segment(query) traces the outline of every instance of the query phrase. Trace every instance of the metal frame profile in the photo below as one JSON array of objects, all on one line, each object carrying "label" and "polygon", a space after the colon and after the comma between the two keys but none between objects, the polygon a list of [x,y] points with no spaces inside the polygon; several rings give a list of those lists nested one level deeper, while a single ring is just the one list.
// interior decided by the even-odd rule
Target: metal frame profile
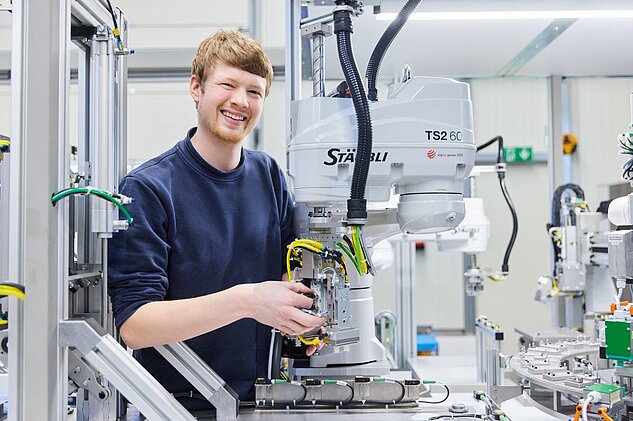
[{"label": "metal frame profile", "polygon": [[[107,296],[107,239],[121,226],[115,207],[102,201],[60,201],[56,207],[51,207],[51,193],[68,184],[70,162],[69,121],[71,25],[97,28],[94,36],[73,39],[80,48],[79,73],[79,137],[80,159],[92,187],[112,190],[126,170],[126,116],[127,74],[126,61],[114,45],[111,16],[104,0],[13,0],[12,83],[12,143],[8,202],[1,205],[8,210],[8,280],[25,285],[29,298],[22,303],[10,298],[9,366],[12,373],[9,379],[10,420],[40,419],[67,420],[68,372],[69,348],[73,353],[73,366],[94,369],[127,398],[149,419],[190,420],[196,419],[106,332],[113,330]],[[169,351],[173,357],[169,359],[189,380],[194,375],[203,395],[218,407],[219,419],[236,419],[238,401],[217,375],[182,343],[160,347],[161,352]],[[80,300],[69,300],[69,282],[90,277],[99,279],[100,292],[88,294]],[[96,401],[99,419],[111,419],[111,406]],[[82,383],[82,387],[94,394],[105,389]],[[83,263],[83,273],[69,275],[77,262]],[[122,35],[125,40],[125,21],[119,11]],[[88,413],[80,416],[92,418],[93,404],[88,403]],[[75,256],[74,239],[78,243]]]}]

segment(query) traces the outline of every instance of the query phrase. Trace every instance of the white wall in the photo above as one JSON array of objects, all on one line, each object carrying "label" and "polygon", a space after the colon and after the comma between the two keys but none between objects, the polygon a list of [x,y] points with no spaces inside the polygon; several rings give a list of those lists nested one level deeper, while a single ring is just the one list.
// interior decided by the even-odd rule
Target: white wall
[{"label": "white wall", "polygon": [[[484,314],[501,326],[507,334],[504,349],[508,352],[516,349],[517,336],[513,330],[517,327],[549,327],[548,308],[533,300],[537,277],[549,273],[549,257],[550,243],[547,236],[545,226],[549,219],[548,173],[546,164],[508,165],[506,179],[508,190],[516,206],[519,222],[519,231],[510,261],[510,275],[501,283],[488,282],[483,293],[477,299],[476,314]],[[509,78],[509,79],[472,80],[472,89],[476,136],[478,145],[499,134],[504,137],[504,146],[532,146],[535,152],[545,152],[547,147],[545,134],[548,126],[547,105],[547,81],[543,78]],[[511,230],[511,217],[501,194],[498,181],[495,176],[481,176],[477,182],[477,196],[484,198],[487,216],[490,220],[492,233],[487,251],[480,254],[478,263],[483,267],[499,269]]]},{"label": "white wall", "polygon": [[133,165],[140,163],[163,152],[171,147],[185,136],[187,129],[196,125],[196,115],[194,103],[188,92],[188,81],[184,79],[167,82],[135,82],[129,83],[128,90],[128,161]]},{"label": "white wall", "polygon": [[630,94],[633,90],[633,78],[577,78],[569,80],[569,86],[571,109],[571,127],[578,140],[578,148],[573,157],[573,175],[575,182],[582,187],[591,210],[595,210],[599,202],[607,199],[604,185],[620,182],[621,166],[628,158],[619,154],[618,135],[627,131],[631,122],[630,105]]},{"label": "white wall", "polygon": [[154,49],[195,48],[201,40],[219,28],[230,29],[248,29],[249,23],[248,19],[250,0],[213,1],[203,0],[188,0],[186,6],[167,0],[140,1],[136,0],[114,0],[113,5],[123,10],[128,21],[129,27],[129,46],[140,50],[149,48]]}]

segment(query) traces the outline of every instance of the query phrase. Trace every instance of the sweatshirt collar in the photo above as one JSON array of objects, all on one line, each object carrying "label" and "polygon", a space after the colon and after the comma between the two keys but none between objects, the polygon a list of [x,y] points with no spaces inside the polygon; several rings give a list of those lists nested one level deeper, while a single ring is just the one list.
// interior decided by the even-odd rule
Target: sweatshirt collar
[{"label": "sweatshirt collar", "polygon": [[246,170],[245,157],[245,151],[243,147],[241,150],[241,154],[239,163],[237,167],[230,171],[223,171],[216,168],[207,162],[196,150],[191,141],[191,139],[194,135],[196,133],[197,127],[193,127],[188,131],[184,140],[177,145],[187,161],[189,163],[197,170],[210,177],[222,181],[230,181],[238,178],[242,176]]}]

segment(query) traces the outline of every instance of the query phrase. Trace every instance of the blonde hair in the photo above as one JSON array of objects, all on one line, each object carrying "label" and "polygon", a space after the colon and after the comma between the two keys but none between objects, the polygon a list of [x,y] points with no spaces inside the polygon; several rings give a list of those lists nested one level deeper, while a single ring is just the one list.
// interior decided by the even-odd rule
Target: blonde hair
[{"label": "blonde hair", "polygon": [[213,71],[217,59],[226,64],[262,77],[266,80],[266,96],[268,96],[273,75],[272,66],[261,45],[255,41],[235,31],[218,30],[200,43],[193,57],[191,74],[197,77],[202,86],[208,77]]}]

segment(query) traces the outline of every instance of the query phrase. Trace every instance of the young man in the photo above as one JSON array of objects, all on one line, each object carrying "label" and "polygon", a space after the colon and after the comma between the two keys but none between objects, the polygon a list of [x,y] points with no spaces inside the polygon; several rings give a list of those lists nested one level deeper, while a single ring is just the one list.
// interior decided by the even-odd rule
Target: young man
[{"label": "young man", "polygon": [[[245,400],[254,400],[254,379],[266,376],[271,326],[289,334],[301,334],[322,325],[325,320],[307,314],[300,309],[311,307],[313,300],[303,295],[312,291],[298,283],[281,282],[285,258],[285,246],[293,240],[292,224],[293,203],[281,169],[267,154],[242,149],[243,140],[258,121],[272,81],[272,67],[260,45],[236,32],[218,31],[200,44],[193,59],[190,91],[198,112],[198,126],[189,130],[185,138],[168,151],[136,168],[121,181],[120,191],[136,200],[127,208],[134,218],[134,227],[114,235],[110,245],[110,293],[116,324],[125,343],[135,350],[135,356],[171,393],[188,395],[194,388],[156,352],[154,346],[184,340],[203,359]],[[188,407],[196,407],[195,402],[188,402]]]}]

